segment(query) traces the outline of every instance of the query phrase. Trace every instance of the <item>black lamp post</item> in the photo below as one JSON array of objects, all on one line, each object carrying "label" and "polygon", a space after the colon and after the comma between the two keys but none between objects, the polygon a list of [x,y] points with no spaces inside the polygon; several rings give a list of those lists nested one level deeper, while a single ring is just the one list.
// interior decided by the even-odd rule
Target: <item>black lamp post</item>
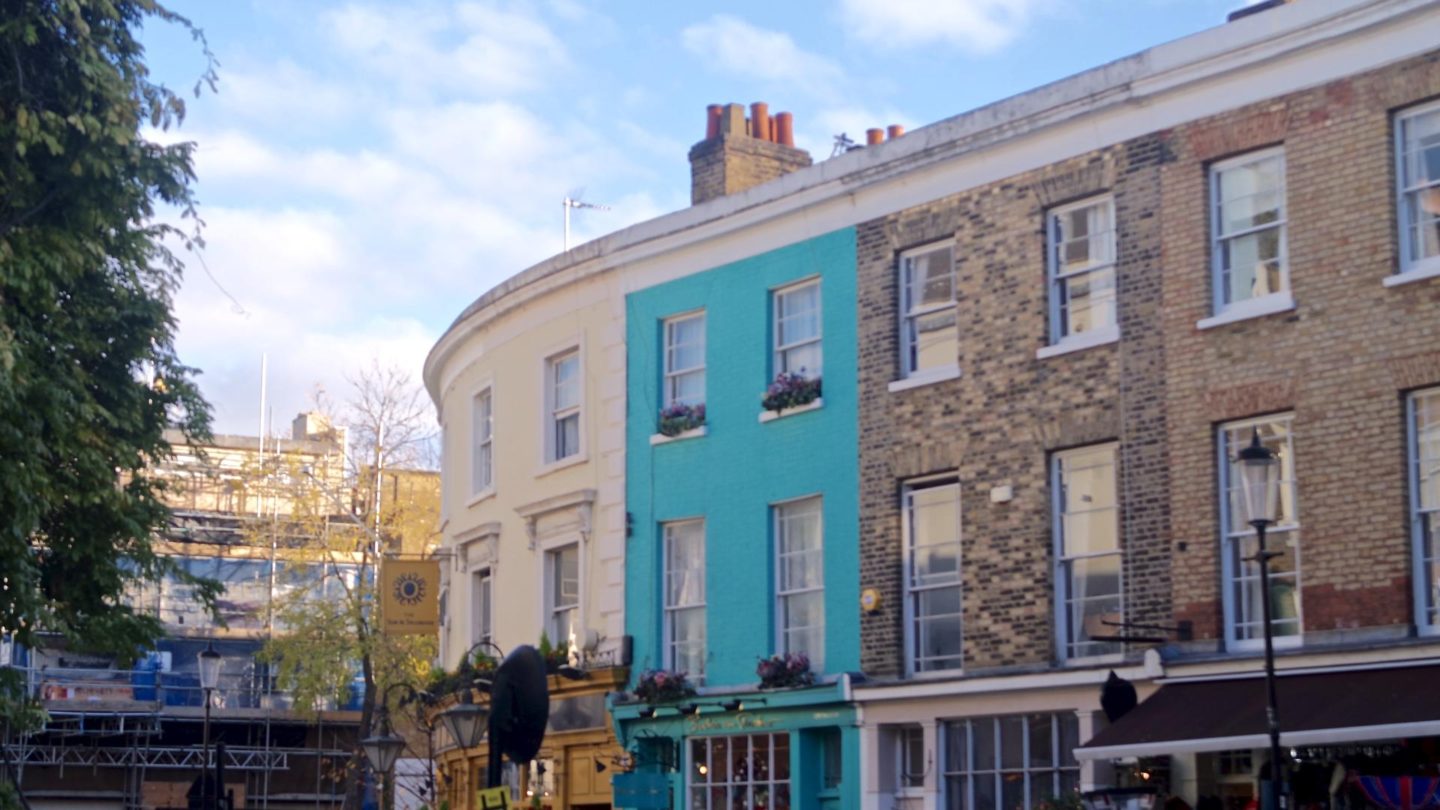
[{"label": "black lamp post", "polygon": [[1261,804],[1269,810],[1278,810],[1282,803],[1282,767],[1271,610],[1270,560],[1282,554],[1266,550],[1266,529],[1276,522],[1280,477],[1280,462],[1275,452],[1262,444],[1257,427],[1253,432],[1251,444],[1240,451],[1237,456],[1241,485],[1240,501],[1247,521],[1256,531],[1259,549],[1253,559],[1259,563],[1260,571],[1267,709],[1266,713],[1270,746],[1270,768],[1268,799]]},{"label": "black lamp post", "polygon": [[406,745],[406,740],[391,730],[387,709],[383,701],[378,710],[380,718],[380,734],[362,739],[361,746],[374,771],[381,776],[381,807],[388,807],[387,797],[391,789],[391,777],[396,761]]},{"label": "black lamp post", "polygon": [[211,777],[210,736],[209,732],[212,695],[218,684],[222,661],[222,656],[215,649],[211,640],[205,650],[198,654],[199,679],[204,701],[204,717],[202,733],[203,748],[202,787],[202,799],[206,810],[214,810],[219,791],[224,790],[219,786],[212,786]]}]

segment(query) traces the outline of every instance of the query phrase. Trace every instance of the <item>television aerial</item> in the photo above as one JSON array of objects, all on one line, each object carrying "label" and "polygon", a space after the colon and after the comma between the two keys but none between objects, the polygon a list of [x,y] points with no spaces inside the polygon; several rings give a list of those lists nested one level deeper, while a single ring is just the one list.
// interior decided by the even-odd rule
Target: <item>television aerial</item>
[{"label": "television aerial", "polygon": [[568,251],[571,246],[571,229],[570,225],[572,209],[590,209],[607,211],[612,209],[606,205],[584,202],[580,199],[584,194],[584,188],[570,192],[563,198],[562,203],[564,214],[564,250]]}]

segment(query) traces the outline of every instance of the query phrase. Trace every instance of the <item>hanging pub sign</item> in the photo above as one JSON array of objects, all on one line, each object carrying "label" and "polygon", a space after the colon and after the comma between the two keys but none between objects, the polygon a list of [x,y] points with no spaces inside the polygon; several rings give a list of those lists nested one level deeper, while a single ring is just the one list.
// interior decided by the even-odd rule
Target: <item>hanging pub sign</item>
[{"label": "hanging pub sign", "polygon": [[383,632],[388,635],[439,635],[439,613],[438,600],[440,573],[439,560],[404,560],[388,559],[383,561],[380,570],[381,617]]}]

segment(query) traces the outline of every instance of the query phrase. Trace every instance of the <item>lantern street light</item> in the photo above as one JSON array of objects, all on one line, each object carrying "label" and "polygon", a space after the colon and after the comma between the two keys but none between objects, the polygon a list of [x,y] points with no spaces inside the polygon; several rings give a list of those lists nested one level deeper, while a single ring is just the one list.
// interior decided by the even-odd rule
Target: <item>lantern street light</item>
[{"label": "lantern street light", "polygon": [[221,667],[223,659],[220,653],[215,650],[213,640],[208,643],[207,648],[198,654],[199,678],[204,700],[204,717],[202,735],[203,746],[202,787],[202,802],[206,810],[214,810],[218,789],[211,781],[210,733],[209,732],[212,695],[218,684]]},{"label": "lantern street light", "polygon": [[[489,707],[473,703],[472,686],[489,692],[489,681],[477,678],[458,691],[458,702],[439,713],[439,717],[455,743],[461,750],[478,746],[488,730]],[[459,665],[462,672],[470,666],[471,656],[477,649],[488,647],[498,654],[497,662],[505,657],[503,651],[489,639],[483,639],[473,645],[463,654]]]},{"label": "lantern street light", "polygon": [[489,711],[485,706],[474,704],[468,688],[460,693],[459,702],[440,712],[440,716],[456,745],[463,749],[476,747],[485,736]]},{"label": "lantern street light", "polygon": [[[409,693],[408,700],[415,702],[421,708],[417,713],[417,719],[427,732],[427,741],[430,747],[430,765],[426,780],[425,794],[430,802],[434,800],[433,724],[425,718],[424,707],[432,705],[436,697],[429,692],[418,689],[405,682],[394,682],[382,690],[377,710],[380,733],[360,740],[360,744],[374,771],[385,777],[390,776],[400,755],[408,744],[405,738],[393,732],[389,719],[390,693],[399,687]],[[387,796],[382,785],[382,806],[388,808],[393,806],[393,795]],[[393,784],[389,792],[393,794]],[[402,699],[401,706],[406,702]]]},{"label": "lantern street light", "polygon": [[391,730],[387,710],[383,703],[379,709],[381,734],[361,739],[361,746],[372,767],[382,778],[382,805],[390,787],[391,775],[397,759],[406,746],[406,740]]},{"label": "lantern street light", "polygon": [[1266,714],[1270,747],[1270,769],[1267,800],[1261,803],[1268,810],[1277,810],[1281,805],[1282,794],[1280,732],[1275,674],[1269,561],[1283,553],[1269,551],[1266,546],[1266,529],[1276,522],[1281,469],[1279,460],[1274,450],[1264,446],[1257,427],[1252,434],[1252,442],[1236,455],[1241,481],[1240,504],[1245,511],[1244,518],[1256,530],[1258,550],[1252,560],[1257,561],[1260,569],[1265,675],[1267,694]]}]

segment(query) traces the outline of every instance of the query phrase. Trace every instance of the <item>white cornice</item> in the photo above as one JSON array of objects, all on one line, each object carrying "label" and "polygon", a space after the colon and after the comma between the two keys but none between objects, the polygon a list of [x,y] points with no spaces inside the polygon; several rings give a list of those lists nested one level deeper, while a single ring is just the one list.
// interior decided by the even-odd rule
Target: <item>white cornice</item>
[{"label": "white cornice", "polygon": [[[1382,66],[1435,49],[1440,39],[1440,5],[1430,0],[1305,0],[1259,13],[1142,52],[913,131],[896,140],[829,159],[766,184],[638,224],[587,243],[516,274],[479,297],[453,323],[428,354],[423,375],[427,388],[438,405],[447,382],[441,375],[453,352],[472,334],[517,307],[579,280],[686,250],[703,252],[702,261],[688,255],[682,266],[623,286],[639,289],[668,275],[691,273],[911,207],[968,188],[1192,120]],[[725,239],[748,231],[744,240]]]}]

